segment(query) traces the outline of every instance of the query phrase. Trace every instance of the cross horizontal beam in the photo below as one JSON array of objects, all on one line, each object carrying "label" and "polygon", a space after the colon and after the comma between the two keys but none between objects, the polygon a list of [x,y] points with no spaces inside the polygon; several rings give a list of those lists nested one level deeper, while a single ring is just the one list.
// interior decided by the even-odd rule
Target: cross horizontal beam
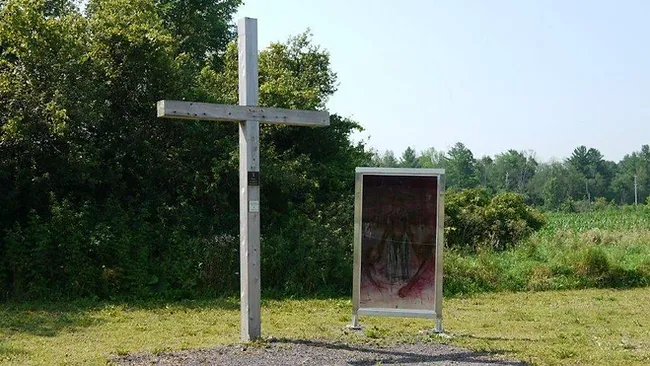
[{"label": "cross horizontal beam", "polygon": [[157,102],[157,116],[163,118],[208,120],[219,121],[231,121],[235,122],[248,121],[256,121],[261,123],[295,125],[302,126],[327,126],[330,124],[329,119],[329,113],[322,111],[297,110],[276,108],[269,108],[253,106],[246,106],[226,105],[168,100],[161,100]]}]

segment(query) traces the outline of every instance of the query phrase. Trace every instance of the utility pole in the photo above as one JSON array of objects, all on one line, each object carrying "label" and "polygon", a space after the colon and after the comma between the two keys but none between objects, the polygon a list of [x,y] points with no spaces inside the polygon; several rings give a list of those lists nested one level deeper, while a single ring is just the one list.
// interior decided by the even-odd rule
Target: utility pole
[{"label": "utility pole", "polygon": [[505,190],[508,191],[509,179],[509,172],[506,172],[505,183]]}]

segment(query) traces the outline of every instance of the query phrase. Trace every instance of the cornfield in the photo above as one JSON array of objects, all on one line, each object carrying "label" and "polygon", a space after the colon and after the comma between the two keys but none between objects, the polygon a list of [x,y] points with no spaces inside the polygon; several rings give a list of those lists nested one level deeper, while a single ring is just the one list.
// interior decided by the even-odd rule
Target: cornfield
[{"label": "cornfield", "polygon": [[539,233],[540,236],[544,236],[553,235],[558,232],[563,231],[570,231],[578,233],[596,229],[608,231],[630,232],[633,231],[650,231],[650,210],[644,207],[639,209],[628,208],[576,213],[546,213],[547,224]]}]

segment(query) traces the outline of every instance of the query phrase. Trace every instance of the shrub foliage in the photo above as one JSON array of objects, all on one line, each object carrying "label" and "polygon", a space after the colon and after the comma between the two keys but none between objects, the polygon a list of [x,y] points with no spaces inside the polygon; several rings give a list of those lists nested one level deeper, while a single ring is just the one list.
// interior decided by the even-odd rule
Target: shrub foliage
[{"label": "shrub foliage", "polygon": [[541,213],[526,204],[523,196],[519,194],[510,192],[501,193],[491,197],[486,189],[467,189],[459,191],[451,191],[446,195],[445,208],[446,219],[445,226],[446,243],[447,247],[473,251],[485,247],[499,251],[506,250],[523,241],[536,231],[542,228],[545,223],[545,218]]}]

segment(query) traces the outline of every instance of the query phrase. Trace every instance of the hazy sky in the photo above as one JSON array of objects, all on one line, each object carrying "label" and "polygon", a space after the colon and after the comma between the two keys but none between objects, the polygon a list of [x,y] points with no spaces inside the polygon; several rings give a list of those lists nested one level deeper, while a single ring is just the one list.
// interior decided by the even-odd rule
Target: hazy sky
[{"label": "hazy sky", "polygon": [[465,143],[477,157],[499,153],[507,149],[534,150],[542,160],[568,157],[575,147],[582,144],[599,149],[607,159],[616,160],[650,142],[650,1],[502,0],[421,0],[403,1],[369,0],[248,0],[237,15],[258,18],[260,48],[310,29],[314,42],[330,52],[333,70],[338,73],[339,89],[328,105],[329,111],[356,119],[366,130],[359,138],[368,139],[370,145],[380,150],[391,149],[399,155],[408,145],[419,151],[429,147],[446,150],[457,141]]}]

